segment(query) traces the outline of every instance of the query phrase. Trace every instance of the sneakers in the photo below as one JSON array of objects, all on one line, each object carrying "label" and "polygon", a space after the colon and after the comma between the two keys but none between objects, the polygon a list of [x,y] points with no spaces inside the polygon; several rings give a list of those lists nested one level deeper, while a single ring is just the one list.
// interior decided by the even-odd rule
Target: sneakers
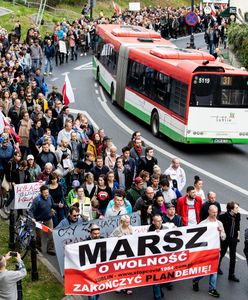
[{"label": "sneakers", "polygon": [[9,219],[9,215],[5,213],[4,208],[1,208],[0,211],[0,217],[4,220],[8,220]]},{"label": "sneakers", "polygon": [[200,291],[199,290],[199,282],[195,280],[193,280],[193,290],[196,292]]},{"label": "sneakers", "polygon": [[214,297],[219,298],[220,296],[220,294],[216,291],[218,290],[212,289],[214,290],[209,290],[208,294]]},{"label": "sneakers", "polygon": [[80,56],[81,58],[83,55],[83,53],[81,53]]},{"label": "sneakers", "polygon": [[52,75],[52,72],[49,72],[49,75]]},{"label": "sneakers", "polygon": [[228,280],[236,282],[240,282],[240,280],[234,275],[229,275]]},{"label": "sneakers", "polygon": [[42,74],[45,76],[48,74],[45,72]]}]

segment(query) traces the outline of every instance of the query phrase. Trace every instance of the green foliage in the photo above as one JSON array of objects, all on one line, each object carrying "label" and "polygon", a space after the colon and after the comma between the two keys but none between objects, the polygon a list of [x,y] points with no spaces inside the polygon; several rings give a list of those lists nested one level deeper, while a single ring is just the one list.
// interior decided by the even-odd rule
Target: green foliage
[{"label": "green foliage", "polygon": [[248,66],[248,25],[244,24],[240,24],[234,23],[229,26],[228,31],[228,40],[229,44],[240,61],[244,66],[246,69]]},{"label": "green foliage", "polygon": [[[38,266],[39,280],[34,283],[31,279],[31,262],[30,255],[28,255],[24,261],[27,269],[28,275],[24,278],[23,282],[23,289],[24,299],[41,300],[45,300],[62,299],[64,295],[63,291],[63,287],[53,276],[46,268],[45,266],[38,261]],[[9,234],[8,229],[8,221],[4,221],[0,219],[0,255],[5,254],[9,251],[8,248],[8,238]],[[15,260],[11,259],[8,263],[8,269],[15,269]]]}]

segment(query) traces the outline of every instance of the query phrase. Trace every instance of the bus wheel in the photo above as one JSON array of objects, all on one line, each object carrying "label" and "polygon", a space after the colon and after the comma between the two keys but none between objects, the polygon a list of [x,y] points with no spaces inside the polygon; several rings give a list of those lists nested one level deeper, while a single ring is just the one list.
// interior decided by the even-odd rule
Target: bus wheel
[{"label": "bus wheel", "polygon": [[112,82],[111,87],[110,96],[111,102],[114,106],[116,103],[116,101],[114,99],[114,87]]},{"label": "bus wheel", "polygon": [[100,71],[98,66],[97,70],[96,79],[99,84],[100,82]]},{"label": "bus wheel", "polygon": [[155,137],[159,137],[159,116],[157,111],[155,111],[152,113],[151,122],[151,127],[152,133]]}]

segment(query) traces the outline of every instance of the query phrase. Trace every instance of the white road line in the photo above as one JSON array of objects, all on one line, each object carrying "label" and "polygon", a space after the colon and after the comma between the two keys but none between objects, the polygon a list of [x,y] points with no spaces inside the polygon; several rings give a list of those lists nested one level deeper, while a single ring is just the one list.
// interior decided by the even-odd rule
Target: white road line
[{"label": "white road line", "polygon": [[[248,215],[248,211],[240,207],[239,206],[239,210],[240,214]],[[220,206],[221,204],[221,209],[222,211],[226,211],[226,204],[221,203]]]},{"label": "white road line", "polygon": [[93,84],[96,86],[94,87],[98,87],[98,84],[97,83]]},{"label": "white road line", "polygon": [[77,69],[77,71],[81,71],[92,70],[94,68],[90,67],[83,67],[85,68]]},{"label": "white road line", "polygon": [[86,63],[82,65],[78,66],[72,69],[75,70],[79,70],[88,69],[86,68],[91,69],[92,69],[92,62],[87,62],[89,63]]},{"label": "white road line", "polygon": [[64,76],[70,74],[70,72],[65,72],[60,75]]},{"label": "white road line", "polygon": [[70,112],[75,113],[82,113],[88,118],[90,122],[97,131],[99,128],[99,126],[97,124],[92,118],[87,111],[86,111],[75,109],[70,108]]},{"label": "white road line", "polygon": [[95,92],[98,96],[99,92],[96,88]]},{"label": "white road line", "polygon": [[[237,256],[240,260],[245,261],[246,261],[246,258],[238,253],[236,251],[236,258]],[[230,259],[229,251],[227,251],[227,253],[225,255],[226,258]],[[237,261],[237,258],[236,259]]]},{"label": "white road line", "polygon": [[103,102],[102,98],[98,96],[97,98],[99,102]]},{"label": "white road line", "polygon": [[[248,196],[248,191],[236,185],[209,172],[179,157],[178,157],[183,165],[184,165],[188,167],[197,172],[197,174],[200,173],[230,188],[237,191],[246,196]],[[100,101],[101,104],[103,108],[110,117],[123,129],[131,135],[132,134],[134,130],[125,125],[110,109],[107,104],[107,100],[104,94],[102,87],[100,87],[100,91],[103,101]],[[163,149],[152,143],[143,137],[144,142],[148,145],[153,147],[156,150],[166,156],[172,159],[176,156],[175,155]]]},{"label": "white road line", "polygon": [[60,78],[57,77],[50,79],[51,82],[53,82],[59,79]]}]

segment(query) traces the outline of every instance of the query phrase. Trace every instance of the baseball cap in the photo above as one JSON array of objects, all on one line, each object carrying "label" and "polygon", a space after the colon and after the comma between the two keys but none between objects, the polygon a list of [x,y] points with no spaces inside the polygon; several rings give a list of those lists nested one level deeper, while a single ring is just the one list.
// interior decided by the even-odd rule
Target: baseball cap
[{"label": "baseball cap", "polygon": [[143,183],[143,179],[140,177],[136,177],[134,181],[135,183],[136,184]]},{"label": "baseball cap", "polygon": [[31,160],[30,159],[34,160],[34,156],[31,154],[27,156],[27,160]]},{"label": "baseball cap", "polygon": [[90,227],[90,232],[96,230],[100,230],[100,227],[96,224],[92,224]]},{"label": "baseball cap", "polygon": [[80,186],[80,182],[77,180],[73,180],[72,185],[72,187],[79,187]]},{"label": "baseball cap", "polygon": [[167,209],[171,208],[175,208],[175,205],[171,204],[173,203],[169,203],[166,205]]}]

